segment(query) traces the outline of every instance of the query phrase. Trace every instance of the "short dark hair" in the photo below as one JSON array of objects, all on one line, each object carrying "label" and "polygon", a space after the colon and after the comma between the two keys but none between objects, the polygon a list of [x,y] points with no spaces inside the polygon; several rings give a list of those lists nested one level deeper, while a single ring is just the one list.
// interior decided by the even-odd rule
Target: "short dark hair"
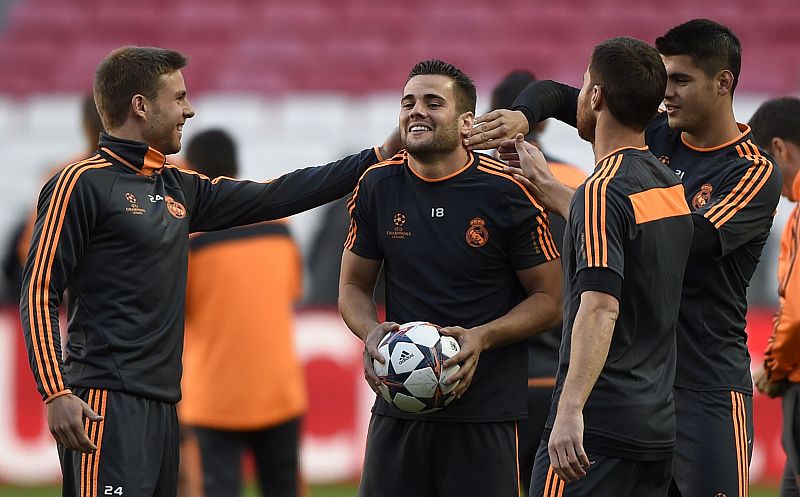
[{"label": "short dark hair", "polygon": [[771,148],[772,139],[777,137],[800,146],[800,98],[792,97],[784,97],[765,101],[754,113],[749,122],[756,144],[769,152]]},{"label": "short dark hair", "polygon": [[194,135],[187,145],[186,152],[186,158],[190,168],[211,178],[222,176],[231,177],[236,177],[238,173],[238,164],[236,146],[231,136],[225,131],[221,129],[209,129]]},{"label": "short dark hair", "polygon": [[124,122],[128,114],[130,102],[134,95],[140,94],[152,100],[156,98],[161,76],[182,69],[188,62],[187,56],[177,51],[153,47],[126,46],[115,49],[101,62],[97,69],[94,84],[94,96],[97,107],[106,129],[115,128]]},{"label": "short dark hair", "polygon": [[535,76],[532,72],[525,70],[515,70],[505,76],[501,82],[492,90],[490,107],[492,110],[499,109],[511,109],[514,101],[524,88],[537,80]]},{"label": "short dark hair", "polygon": [[453,65],[443,61],[435,59],[421,61],[412,68],[409,74],[406,83],[415,76],[424,75],[440,75],[447,76],[455,82],[456,92],[456,105],[458,112],[462,113],[467,112],[475,112],[477,98],[475,85],[471,78]]},{"label": "short dark hair", "polygon": [[702,70],[708,77],[712,77],[723,70],[729,70],[733,75],[732,94],[737,86],[741,68],[741,43],[737,36],[727,27],[709,19],[693,19],[670,29],[667,33],[655,40],[657,50],[665,56],[689,55],[693,63]]},{"label": "short dark hair", "polygon": [[665,67],[657,51],[652,47],[643,41],[626,37],[617,37],[605,41],[596,46],[593,51],[589,68],[591,83],[600,85],[607,105],[614,118],[622,124],[638,131],[642,131],[656,114],[665,94],[667,78]]}]

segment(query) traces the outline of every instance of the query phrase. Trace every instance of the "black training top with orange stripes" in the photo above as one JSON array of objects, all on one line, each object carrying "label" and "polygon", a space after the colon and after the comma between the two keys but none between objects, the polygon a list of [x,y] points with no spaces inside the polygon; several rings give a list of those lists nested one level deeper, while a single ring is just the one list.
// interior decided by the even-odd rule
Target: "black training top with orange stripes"
[{"label": "black training top with orange stripes", "polygon": [[654,460],[670,458],[675,442],[675,419],[672,393],[676,353],[675,336],[683,273],[690,250],[693,226],[680,181],[647,150],[630,147],[616,150],[598,162],[594,172],[576,191],[571,202],[563,255],[565,281],[564,326],[555,391],[546,430],[551,430],[569,364],[574,326],[583,291],[597,291],[614,296],[619,302],[619,311],[606,361],[584,407],[584,444],[588,452],[629,459]]},{"label": "black training top with orange stripes", "polygon": [[[69,391],[72,386],[115,390],[167,402],[179,401],[189,232],[210,231],[284,217],[329,202],[352,191],[365,168],[379,161],[375,150],[367,150],[322,167],[302,169],[264,183],[219,178],[213,179],[167,164],[164,155],[140,142],[119,139],[103,134],[96,155],[67,167],[45,184],[39,198],[35,227],[24,275],[20,312],[30,362],[41,396],[47,400]],[[66,289],[68,298],[68,339],[63,363],[57,310]]]},{"label": "black training top with orange stripes", "polygon": [[[558,258],[558,253],[549,231],[547,217],[538,201],[510,176],[504,173],[502,164],[481,153],[470,154],[468,161],[453,175],[437,180],[422,178],[410,166],[404,151],[391,159],[369,169],[362,178],[348,205],[351,213],[351,226],[345,247],[361,257],[384,261],[387,320],[400,323],[422,320],[445,326],[475,327],[501,317],[527,297],[515,272]],[[527,347],[525,342],[483,351],[470,387],[464,396],[439,412],[420,416],[401,412],[377,395],[374,413],[407,418],[446,421],[499,421],[516,419],[526,414],[527,366]]]},{"label": "black training top with orange stripes", "polygon": [[702,391],[730,390],[752,395],[752,383],[746,331],[747,289],[770,231],[781,188],[781,175],[769,157],[755,145],[749,127],[739,123],[741,134],[731,142],[709,149],[698,149],[685,141],[681,133],[668,127],[666,112],[652,120],[646,132],[648,144],[655,155],[675,172],[683,182],[687,203],[695,216],[701,216],[717,231],[722,253],[710,255],[692,254],[686,269],[678,335],[678,363],[676,386]]},{"label": "black training top with orange stripes", "polygon": [[[747,306],[746,291],[770,231],[781,188],[781,175],[769,157],[755,145],[749,126],[738,124],[741,134],[731,141],[712,148],[700,149],[686,142],[681,131],[669,128],[667,113],[661,113],[652,119],[646,130],[646,142],[655,156],[674,171],[684,184],[687,203],[693,214],[695,224],[717,234],[721,251],[716,254],[705,254],[703,250],[693,251],[686,269],[678,333],[678,363],[676,386],[699,391],[735,391],[752,395],[752,383],[745,327]],[[526,115],[531,126],[548,117],[554,117],[575,127],[578,89],[552,81],[538,81],[528,85],[512,106]]]}]

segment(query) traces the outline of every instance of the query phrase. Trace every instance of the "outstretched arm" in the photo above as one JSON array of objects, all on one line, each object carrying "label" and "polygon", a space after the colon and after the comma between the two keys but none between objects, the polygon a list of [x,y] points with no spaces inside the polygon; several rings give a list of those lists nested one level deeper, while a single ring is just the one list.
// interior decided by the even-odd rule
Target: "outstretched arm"
[{"label": "outstretched arm", "polygon": [[552,81],[537,81],[527,86],[515,100],[512,110],[495,110],[477,118],[475,126],[468,137],[464,140],[464,145],[472,149],[484,149],[497,148],[503,140],[511,139],[518,133],[526,134],[540,122],[551,117],[558,119],[572,126],[576,126],[577,100],[579,89]]}]

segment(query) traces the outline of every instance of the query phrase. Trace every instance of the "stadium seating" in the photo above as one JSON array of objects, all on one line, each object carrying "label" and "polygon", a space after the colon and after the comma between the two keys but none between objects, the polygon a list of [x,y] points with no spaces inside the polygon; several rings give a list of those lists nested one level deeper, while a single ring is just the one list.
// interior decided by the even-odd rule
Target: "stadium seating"
[{"label": "stadium seating", "polygon": [[535,2],[516,0],[465,3],[461,0],[378,2],[371,0],[305,1],[265,0],[140,0],[126,3],[91,0],[20,0],[11,3],[0,39],[0,93],[15,96],[51,91],[82,92],[90,82],[94,67],[104,54],[122,44],[145,44],[178,48],[191,55],[192,92],[244,91],[275,95],[296,91],[334,91],[354,94],[395,88],[412,63],[424,57],[440,57],[461,65],[482,87],[496,81],[503,72],[522,66],[534,68],[540,76],[578,82],[591,47],[602,39],[623,34],[651,41],[670,26],[692,17],[710,17],[729,24],[741,36],[746,50],[741,89],[771,93],[791,93],[800,89],[800,29],[800,5],[794,0],[760,0],[755,3],[729,0],[678,0],[665,4],[641,0]]}]

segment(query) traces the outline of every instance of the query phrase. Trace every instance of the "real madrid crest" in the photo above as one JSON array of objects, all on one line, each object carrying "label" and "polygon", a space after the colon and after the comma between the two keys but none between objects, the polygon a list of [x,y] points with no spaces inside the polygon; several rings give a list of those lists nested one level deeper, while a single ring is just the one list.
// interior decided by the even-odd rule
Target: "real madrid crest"
[{"label": "real madrid crest", "polygon": [[479,217],[475,217],[470,222],[470,226],[467,230],[466,235],[466,240],[467,244],[473,247],[483,247],[488,241],[489,237],[489,233],[485,226],[485,221]]},{"label": "real madrid crest", "polygon": [[186,215],[186,210],[184,206],[179,202],[175,201],[173,197],[168,195],[164,197],[168,212],[174,217],[178,219],[183,219]]},{"label": "real madrid crest", "polygon": [[700,191],[693,197],[692,201],[692,205],[695,210],[699,209],[703,207],[709,202],[713,188],[709,183],[707,183],[702,185]]}]

